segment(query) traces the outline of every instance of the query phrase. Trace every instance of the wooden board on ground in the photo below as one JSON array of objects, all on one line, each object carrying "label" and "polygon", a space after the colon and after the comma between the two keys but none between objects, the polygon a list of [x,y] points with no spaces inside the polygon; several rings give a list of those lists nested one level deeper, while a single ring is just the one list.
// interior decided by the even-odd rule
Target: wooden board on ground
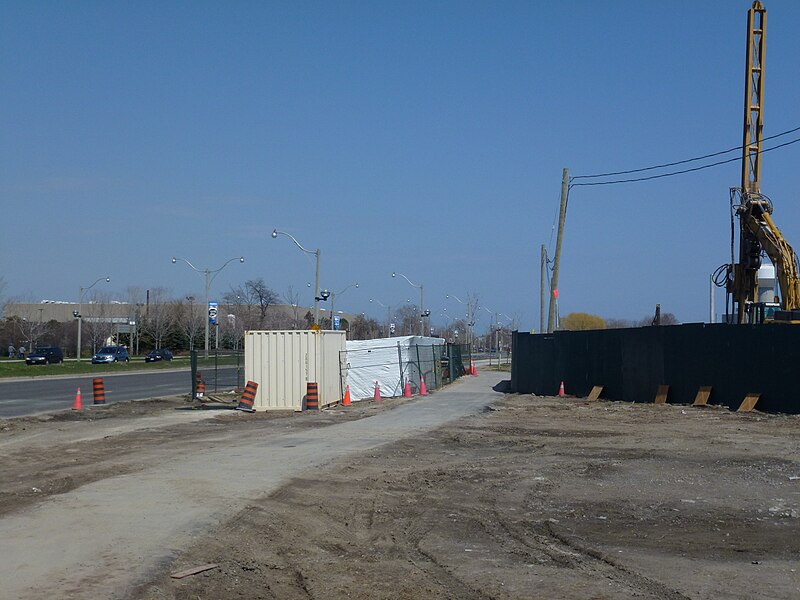
[{"label": "wooden board on ground", "polygon": [[664,404],[667,402],[667,398],[669,389],[669,385],[659,385],[655,399],[655,404]]},{"label": "wooden board on ground", "polygon": [[760,393],[749,393],[745,398],[736,412],[751,412],[754,408],[760,397]]},{"label": "wooden board on ground", "polygon": [[692,406],[706,406],[712,390],[712,386],[701,386],[699,389],[695,399]]},{"label": "wooden board on ground", "polygon": [[207,564],[198,566],[182,571],[170,574],[171,578],[179,579],[202,572],[218,567],[218,564]]},{"label": "wooden board on ground", "polygon": [[603,386],[595,385],[592,389],[590,393],[587,398],[588,401],[594,401],[598,400],[603,389]]}]

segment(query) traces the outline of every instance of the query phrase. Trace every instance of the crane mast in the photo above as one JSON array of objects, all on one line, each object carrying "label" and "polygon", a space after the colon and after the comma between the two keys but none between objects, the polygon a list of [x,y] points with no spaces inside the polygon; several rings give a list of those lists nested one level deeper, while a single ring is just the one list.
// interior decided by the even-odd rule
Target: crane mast
[{"label": "crane mast", "polygon": [[741,189],[732,189],[732,203],[737,195],[741,197],[736,209],[739,218],[739,262],[733,266],[733,293],[737,323],[744,323],[747,305],[758,300],[758,288],[757,273],[761,263],[762,245],[757,236],[748,225],[748,221],[755,216],[754,211],[760,215],[771,210],[771,205],[761,196],[760,189],[764,88],[763,84],[766,30],[766,10],[760,1],[756,0],[748,12],[745,84],[742,170]]}]

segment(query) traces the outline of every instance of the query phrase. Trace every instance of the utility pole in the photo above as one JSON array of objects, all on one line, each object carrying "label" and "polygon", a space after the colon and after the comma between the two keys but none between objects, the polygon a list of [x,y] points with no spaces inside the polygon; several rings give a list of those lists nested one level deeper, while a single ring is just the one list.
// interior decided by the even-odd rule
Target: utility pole
[{"label": "utility pole", "polygon": [[546,266],[546,249],[543,243],[541,246],[540,286],[540,320],[539,333],[544,333],[545,321],[545,296]]},{"label": "utility pole", "polygon": [[548,326],[548,333],[552,333],[554,328],[556,309],[556,302],[558,291],[558,283],[561,252],[563,237],[563,231],[565,222],[567,203],[569,184],[568,168],[563,168],[560,210],[553,274],[551,282],[549,305]]}]

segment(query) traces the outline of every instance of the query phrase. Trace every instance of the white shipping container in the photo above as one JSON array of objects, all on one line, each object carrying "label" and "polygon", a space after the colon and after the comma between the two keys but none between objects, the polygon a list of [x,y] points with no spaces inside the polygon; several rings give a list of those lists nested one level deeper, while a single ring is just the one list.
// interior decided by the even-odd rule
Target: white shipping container
[{"label": "white shipping container", "polygon": [[283,331],[248,331],[245,335],[245,379],[259,384],[254,403],[254,409],[258,411],[275,410],[302,410],[308,382],[318,383],[319,408],[337,402],[341,399],[340,379],[340,353],[345,351],[346,333],[342,331],[287,330]]}]

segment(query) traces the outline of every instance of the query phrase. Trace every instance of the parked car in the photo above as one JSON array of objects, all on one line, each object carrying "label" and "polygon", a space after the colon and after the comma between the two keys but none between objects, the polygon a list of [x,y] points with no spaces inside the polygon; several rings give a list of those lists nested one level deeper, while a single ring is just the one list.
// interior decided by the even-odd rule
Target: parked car
[{"label": "parked car", "polygon": [[91,360],[92,364],[99,364],[121,362],[129,362],[129,355],[127,349],[122,346],[103,346],[98,352],[94,354]]},{"label": "parked car", "polygon": [[63,363],[63,353],[61,349],[57,347],[43,347],[36,349],[27,356],[25,360],[26,364],[31,365],[39,365],[59,363]]},{"label": "parked car", "polygon": [[168,361],[172,361],[173,355],[170,350],[165,348],[160,349],[155,349],[148,353],[145,357],[145,362]]}]

